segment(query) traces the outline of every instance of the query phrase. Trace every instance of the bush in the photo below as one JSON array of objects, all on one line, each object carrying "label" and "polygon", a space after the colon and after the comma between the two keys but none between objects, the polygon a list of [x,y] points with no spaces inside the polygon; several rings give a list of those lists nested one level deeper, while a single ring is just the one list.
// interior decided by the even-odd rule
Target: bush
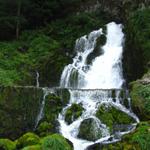
[{"label": "bush", "polygon": [[47,150],[72,150],[71,146],[69,145],[65,139],[65,138],[58,134],[53,134],[55,135],[48,136],[43,138],[41,142],[42,144],[42,149]]},{"label": "bush", "polygon": [[15,142],[10,141],[12,140],[6,139],[0,139],[0,150],[16,150],[16,146]]},{"label": "bush", "polygon": [[30,133],[27,133],[25,134],[16,141],[16,145],[18,149],[26,147],[26,146],[35,145],[39,143],[40,139],[36,134],[32,133],[28,132]]}]

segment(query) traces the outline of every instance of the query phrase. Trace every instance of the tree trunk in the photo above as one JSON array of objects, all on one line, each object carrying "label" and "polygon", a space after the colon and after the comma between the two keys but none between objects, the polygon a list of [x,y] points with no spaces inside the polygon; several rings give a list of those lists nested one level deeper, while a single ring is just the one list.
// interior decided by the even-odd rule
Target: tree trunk
[{"label": "tree trunk", "polygon": [[21,9],[21,0],[18,0],[17,13],[17,18],[16,31],[16,39],[19,39],[20,31],[20,23]]}]

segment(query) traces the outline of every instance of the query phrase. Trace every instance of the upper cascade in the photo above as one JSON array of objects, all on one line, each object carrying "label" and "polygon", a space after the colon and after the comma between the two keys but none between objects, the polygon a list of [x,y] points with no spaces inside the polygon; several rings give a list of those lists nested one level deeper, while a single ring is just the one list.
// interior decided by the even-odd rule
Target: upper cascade
[{"label": "upper cascade", "polygon": [[[121,88],[124,82],[123,76],[122,73],[122,57],[123,47],[124,35],[122,31],[122,26],[123,25],[112,22],[106,25],[107,29],[106,41],[105,45],[101,46],[96,44],[100,44],[97,41],[103,37],[101,36],[105,36],[105,32],[101,29],[91,32],[88,36],[84,36],[78,39],[77,39],[76,43],[75,48],[77,54],[76,55],[73,59],[73,63],[66,66],[62,74],[60,83],[60,87],[66,88],[97,89],[104,89]],[[101,55],[93,59],[91,65],[87,64],[88,58],[89,55],[94,51],[95,47],[99,47],[99,51],[103,51]]]}]

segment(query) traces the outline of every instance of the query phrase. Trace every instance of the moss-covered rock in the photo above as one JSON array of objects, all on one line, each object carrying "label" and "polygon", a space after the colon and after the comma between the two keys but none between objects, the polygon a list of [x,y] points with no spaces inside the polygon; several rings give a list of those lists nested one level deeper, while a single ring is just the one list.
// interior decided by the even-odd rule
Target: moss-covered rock
[{"label": "moss-covered rock", "polygon": [[0,150],[16,150],[16,143],[8,139],[0,139]]},{"label": "moss-covered rock", "polygon": [[63,102],[62,99],[54,94],[51,94],[47,96],[46,97],[44,112],[44,115],[43,120],[47,120],[45,121],[50,122],[53,124],[54,127],[58,116],[58,115],[61,111],[64,105],[63,106]]},{"label": "moss-covered rock", "polygon": [[88,118],[90,119],[86,119],[82,121],[80,125],[79,130],[78,138],[80,138],[85,139],[91,141],[95,141],[103,136],[102,135],[102,134],[100,129],[96,122],[93,118]]},{"label": "moss-covered rock", "polygon": [[[129,116],[125,113],[118,109],[110,105],[109,106],[105,104],[102,104],[99,108],[97,112],[96,113],[97,118],[99,118],[100,119],[102,123],[106,124],[109,128],[111,133],[114,132],[116,131],[114,130],[126,130],[124,129],[128,126],[125,125],[128,125],[134,122],[135,122],[134,119]],[[125,128],[122,127],[124,126]]]},{"label": "moss-covered rock", "polygon": [[55,135],[52,135],[45,137],[41,140],[42,148],[44,150],[72,150],[71,146],[68,144],[65,138],[58,134],[53,134]]},{"label": "moss-covered rock", "polygon": [[40,107],[40,104],[43,97],[43,90],[39,88],[31,87],[2,87],[1,85],[0,90],[0,137],[8,137],[12,139],[14,139],[21,135],[25,132],[33,129],[35,124],[35,120],[39,111]]},{"label": "moss-covered rock", "polygon": [[61,98],[61,103],[62,101],[63,106],[65,106],[69,103],[70,97],[70,93],[68,89],[64,88],[55,88],[55,92],[57,96]]},{"label": "moss-covered rock", "polygon": [[65,121],[69,124],[76,120],[77,118],[81,116],[84,109],[83,108],[81,104],[72,103],[74,104],[70,105],[72,106],[68,108],[65,114]]},{"label": "moss-covered rock", "polygon": [[18,139],[16,141],[16,145],[17,149],[19,149],[23,148],[27,146],[36,145],[40,142],[40,139],[36,134],[32,133],[28,132],[30,133],[27,133],[22,136]]},{"label": "moss-covered rock", "polygon": [[135,112],[140,119],[141,120],[150,120],[150,82],[149,84],[150,77],[149,73],[145,75],[142,79],[131,83],[131,88],[130,92],[131,98],[132,108],[134,112]]}]

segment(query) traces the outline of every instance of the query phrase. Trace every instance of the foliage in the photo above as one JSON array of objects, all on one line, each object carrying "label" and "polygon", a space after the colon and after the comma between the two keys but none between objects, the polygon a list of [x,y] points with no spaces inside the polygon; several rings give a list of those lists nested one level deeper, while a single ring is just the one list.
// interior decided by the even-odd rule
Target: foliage
[{"label": "foliage", "polygon": [[[69,63],[71,55],[73,54],[72,49],[73,49],[75,40],[79,37],[89,32],[93,29],[97,29],[102,25],[104,25],[104,21],[95,14],[82,13],[79,15],[71,15],[64,19],[59,19],[50,23],[45,27],[40,30],[24,31],[20,37],[20,41],[4,42],[0,42],[0,84],[3,85],[26,84],[34,84],[33,78],[34,78],[36,70],[38,70],[40,74],[40,82],[44,84],[49,84],[51,81],[51,86],[59,82],[60,75],[64,66]],[[51,68],[53,65],[53,71]]]},{"label": "foliage", "polygon": [[37,129],[36,132],[39,134],[37,135],[44,136],[45,136],[49,134],[53,131],[53,127],[54,128],[52,124],[45,121],[41,123],[40,124]]},{"label": "foliage", "polygon": [[124,66],[125,74],[127,75],[127,79],[130,81],[132,81],[142,77],[142,76],[148,69],[148,65],[147,65],[150,60],[150,50],[149,52],[150,46],[150,36],[149,38],[150,32],[150,8],[143,8],[145,9],[137,10],[133,11],[128,18],[127,22],[125,25],[126,40],[125,44],[124,61]]},{"label": "foliage", "polygon": [[36,134],[31,133],[27,133],[25,134],[14,142],[10,141],[12,140],[4,139],[0,139],[0,149],[3,150],[19,150],[17,149],[26,150],[72,150],[71,146],[68,143],[64,137],[58,134],[49,135],[45,137],[40,139]]},{"label": "foliage", "polygon": [[28,132],[30,133],[27,133],[25,134],[16,141],[16,147],[19,149],[27,146],[34,145],[38,144],[40,140],[40,139],[36,134],[32,133]]},{"label": "foliage", "polygon": [[0,139],[0,149],[3,150],[16,150],[16,146],[15,142],[12,141],[8,139]]},{"label": "foliage", "polygon": [[[0,84],[3,85],[11,85],[18,84],[22,83],[23,85],[24,80],[29,80],[29,84],[30,84],[34,81],[30,81],[33,77],[31,76],[33,76],[31,72],[36,71],[36,67],[37,69],[41,64],[43,62],[49,57],[52,57],[58,51],[53,51],[58,48],[59,48],[59,44],[54,40],[44,35],[43,35],[38,34],[38,36],[31,39],[29,43],[27,39],[27,43],[19,42],[6,43],[6,42],[0,43],[0,68]],[[32,37],[27,37],[30,38]]]},{"label": "foliage", "polygon": [[102,150],[149,150],[150,144],[149,142],[150,138],[150,123],[148,122],[141,122],[134,131],[129,134],[124,135],[121,141],[119,142],[106,145],[104,145],[102,146]]},{"label": "foliage", "polygon": [[150,138],[150,126],[149,122],[144,122],[140,123],[140,124],[136,130],[136,131],[132,137],[133,138],[131,138],[133,143],[138,143],[139,147],[140,145],[141,150],[148,150],[150,147],[150,142],[149,144]]}]

